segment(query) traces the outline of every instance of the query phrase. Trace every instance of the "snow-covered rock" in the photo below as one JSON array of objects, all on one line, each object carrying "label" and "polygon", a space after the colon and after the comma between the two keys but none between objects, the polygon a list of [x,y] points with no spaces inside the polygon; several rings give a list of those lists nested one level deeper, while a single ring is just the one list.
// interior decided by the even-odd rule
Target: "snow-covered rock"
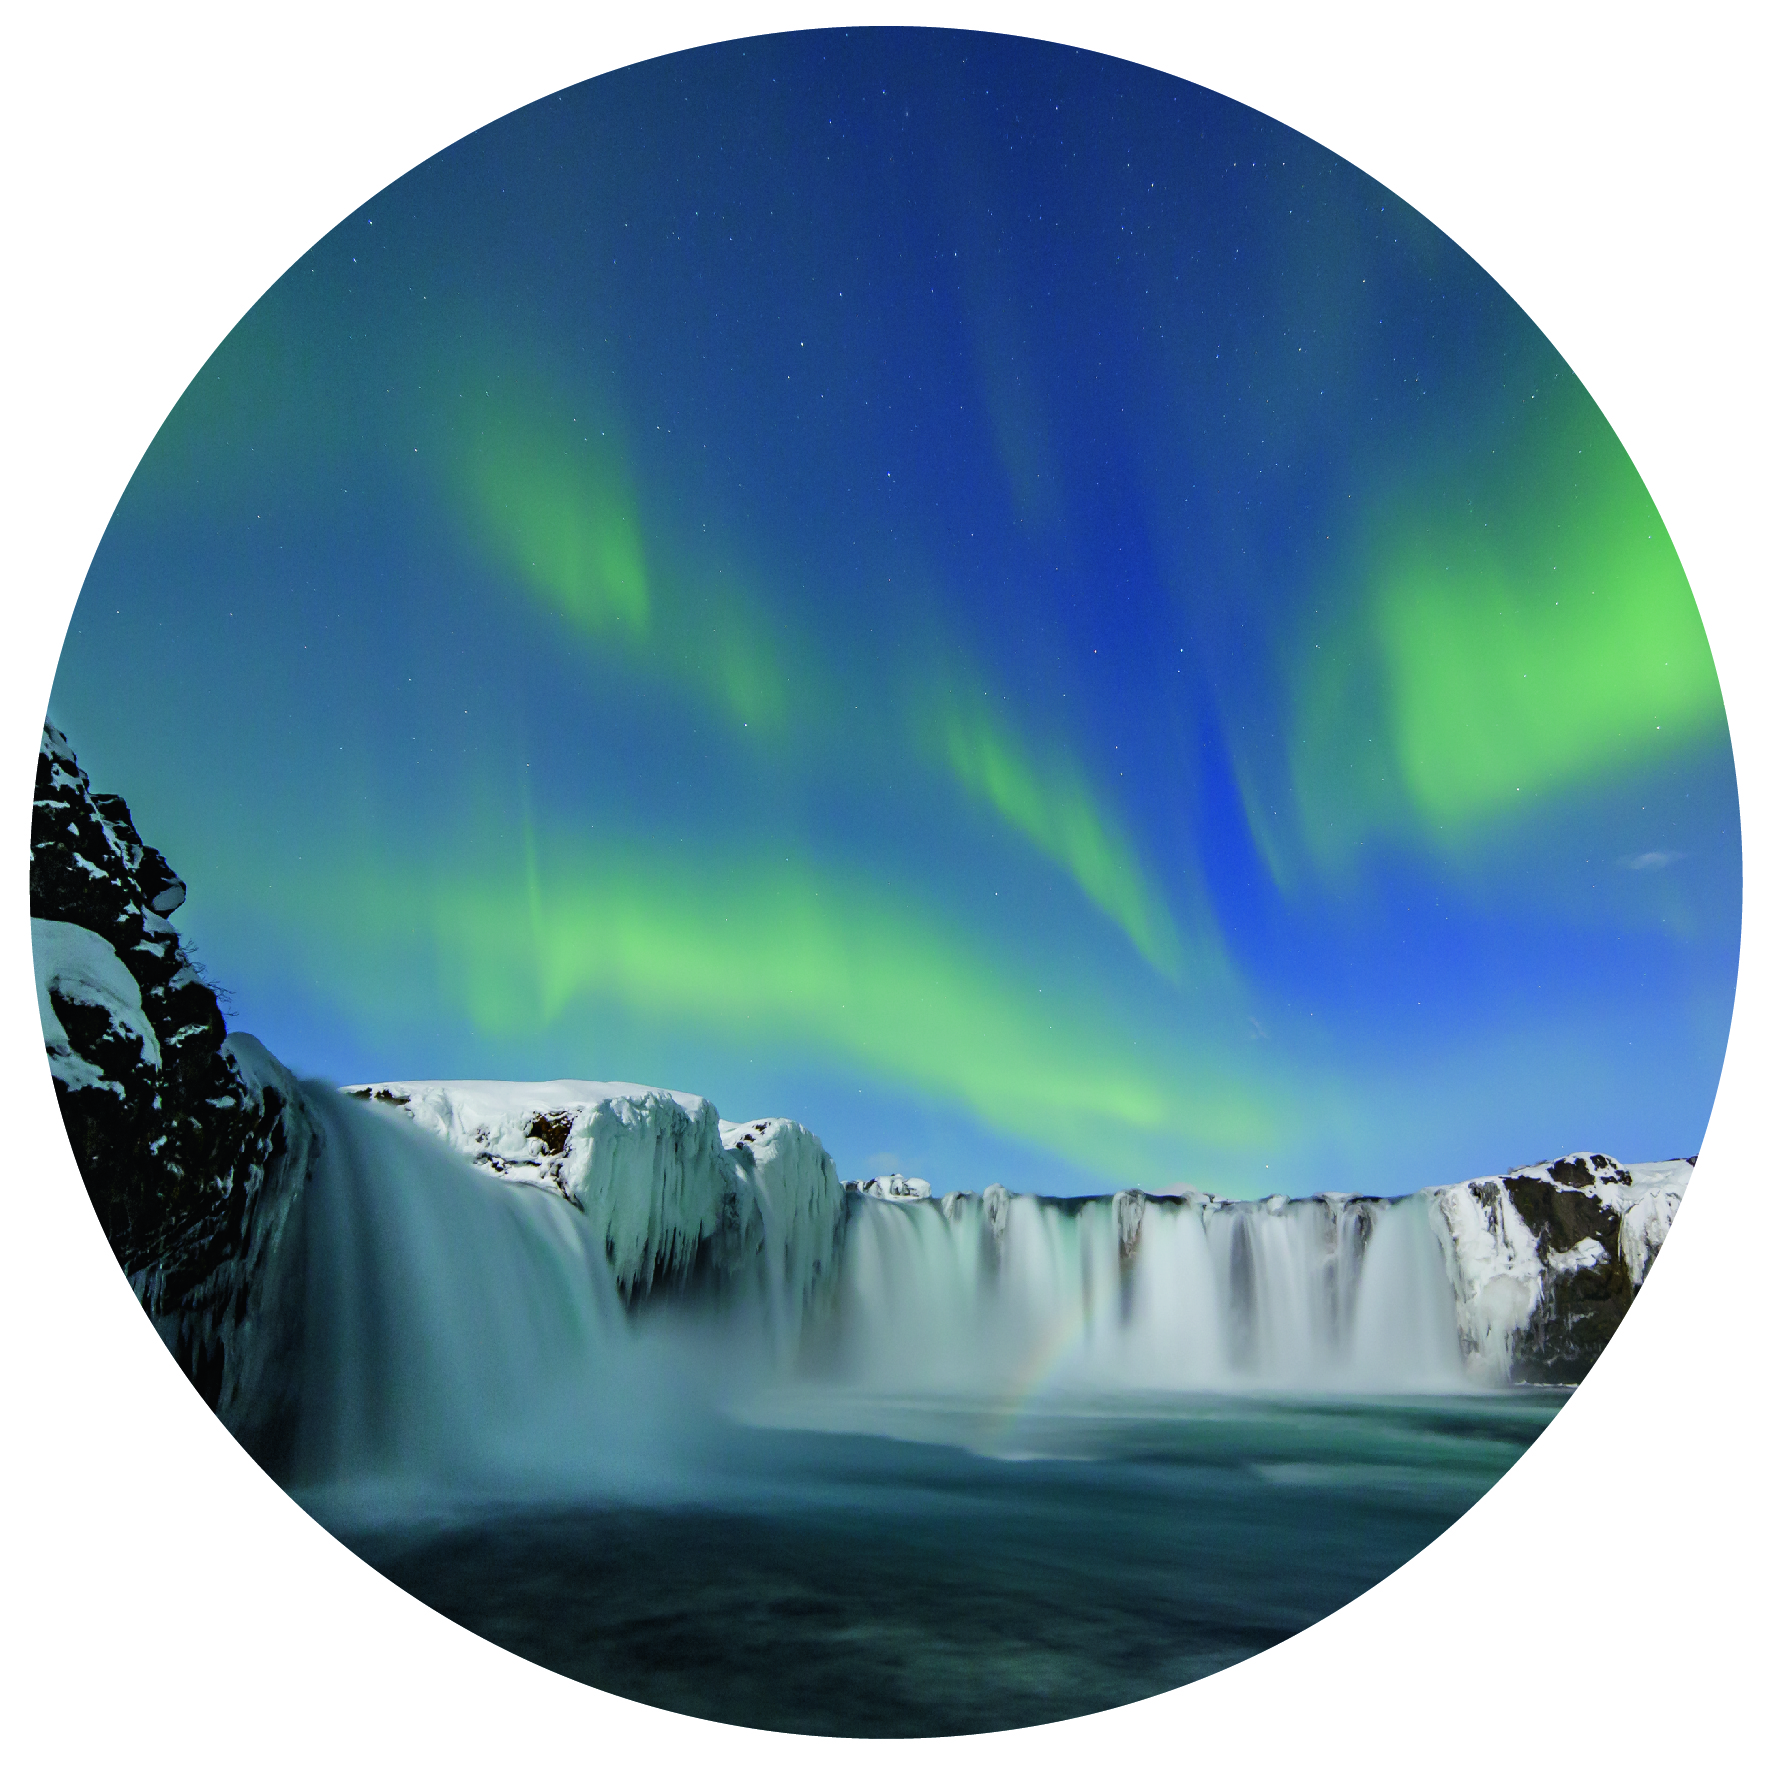
[{"label": "snow-covered rock", "polygon": [[183,903],[186,889],[158,852],[142,842],[120,797],[95,793],[62,734],[46,722],[40,749],[32,829],[31,894],[33,952],[46,1053],[72,1148],[101,1224],[128,1278],[201,1394],[228,1417],[249,1393],[266,1394],[258,1378],[266,1289],[313,1138],[293,1079],[254,1040],[228,1032],[215,995],[193,966],[168,918]]},{"label": "snow-covered rock", "polygon": [[[138,1089],[154,1089],[162,1065],[159,1040],[143,1009],[140,987],[107,939],[78,924],[33,917],[31,930],[39,1012],[52,1074],[68,1091],[99,1089],[123,1099],[130,1093],[123,1078],[132,1076]],[[97,1010],[102,1021],[91,1021],[83,1031],[82,1051],[75,1051],[56,1004],[76,1019],[79,1009]]]},{"label": "snow-covered rock", "polygon": [[1601,1153],[1584,1152],[1427,1192],[1440,1208],[1461,1339],[1472,1370],[1496,1378],[1569,1383],[1584,1376],[1617,1327],[1666,1237],[1693,1168],[1690,1160],[1624,1165]]},{"label": "snow-covered rock", "polygon": [[886,1175],[845,1183],[845,1187],[872,1198],[903,1201],[925,1200],[931,1197],[930,1185],[926,1180],[894,1172]]}]

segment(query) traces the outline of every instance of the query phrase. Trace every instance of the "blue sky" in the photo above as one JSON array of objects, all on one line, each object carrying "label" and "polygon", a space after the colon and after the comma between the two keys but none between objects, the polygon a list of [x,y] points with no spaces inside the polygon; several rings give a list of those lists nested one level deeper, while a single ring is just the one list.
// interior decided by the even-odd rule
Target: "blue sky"
[{"label": "blue sky", "polygon": [[944,1189],[1000,1182],[1058,1193],[1189,1181],[1235,1193],[1417,1187],[1580,1147],[1650,1158],[1696,1151],[1715,1090],[1736,976],[1741,867],[1734,774],[1712,660],[1678,559],[1630,460],[1555,350],[1483,272],[1407,205],[1302,137],[1206,91],[1125,63],[1016,39],[895,31],[793,35],[694,51],[600,78],[515,113],[420,167],[339,226],[266,294],[191,384],[119,504],[76,611],[50,705],[99,787],[120,791],[192,888],[179,920],[245,1025],[296,1068],[344,1081],[393,1075],[598,1076],[700,1090],[732,1117],[787,1112],[817,1129],[847,1175],[903,1167]]}]

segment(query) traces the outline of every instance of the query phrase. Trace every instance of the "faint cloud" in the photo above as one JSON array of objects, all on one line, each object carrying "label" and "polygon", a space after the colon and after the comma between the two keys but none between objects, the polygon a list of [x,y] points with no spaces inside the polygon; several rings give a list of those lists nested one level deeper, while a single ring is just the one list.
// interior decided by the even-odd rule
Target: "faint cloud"
[{"label": "faint cloud", "polygon": [[870,1175],[881,1175],[901,1172],[903,1168],[902,1160],[898,1153],[893,1151],[880,1151],[873,1154],[867,1159]]},{"label": "faint cloud", "polygon": [[1265,1040],[1269,1038],[1268,1031],[1264,1026],[1255,1016],[1251,1015],[1247,1018],[1252,1031],[1249,1037],[1256,1040]]},{"label": "faint cloud", "polygon": [[1634,871],[1660,870],[1668,867],[1684,857],[1682,852],[1656,850],[1619,858],[1619,865]]}]

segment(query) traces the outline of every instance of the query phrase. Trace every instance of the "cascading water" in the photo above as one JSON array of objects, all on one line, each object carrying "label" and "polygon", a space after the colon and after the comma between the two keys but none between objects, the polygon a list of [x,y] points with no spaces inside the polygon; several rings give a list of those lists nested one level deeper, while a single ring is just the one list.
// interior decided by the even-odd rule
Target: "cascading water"
[{"label": "cascading water", "polygon": [[263,1197],[285,1209],[264,1297],[261,1418],[281,1423],[270,1472],[355,1552],[427,1604],[519,1654],[614,1692],[758,1726],[939,1733],[1048,1719],[1056,1702],[1123,1703],[1223,1665],[1341,1603],[1397,1566],[1481,1494],[1557,1407],[1544,1394],[1478,1394],[1466,1379],[1447,1219],[1436,1198],[1228,1202],[1201,1195],[1050,1200],[995,1189],[923,1200],[846,1191],[813,1135],[785,1120],[724,1124],[702,1100],[609,1084],[383,1086],[379,1102],[297,1082],[262,1058],[252,1077],[284,1098],[287,1167],[266,1173]]},{"label": "cascading water", "polygon": [[879,1390],[1018,1399],[1035,1393],[1241,1388],[1447,1389],[1466,1382],[1443,1247],[1426,1201],[1274,1200],[1254,1204],[1134,1195],[1079,1201],[1046,1200],[993,1191],[912,1204],[853,1199],[842,1262],[829,1378]]},{"label": "cascading water", "polygon": [[[690,1267],[651,1290],[620,1286],[616,1229],[555,1188],[502,1179],[394,1111],[305,1085],[301,1104],[318,1131],[301,1199],[301,1280],[281,1295],[300,1298],[299,1376],[285,1464],[291,1486],[341,1507],[410,1509],[425,1497],[668,1488],[724,1411],[755,1421],[768,1417],[829,1424],[831,1403],[893,1397],[1002,1413],[1045,1401],[1240,1390],[1436,1391],[1467,1384],[1440,1220],[1425,1199],[1228,1202],[1201,1195],[1050,1200],[994,1189],[914,1202],[845,1194],[795,1139],[761,1122],[708,1149],[719,1175],[680,1191],[712,1229]],[[657,1183],[653,1120],[683,1111],[660,1100],[632,1110],[610,1184]],[[730,1208],[707,1205],[723,1187]]]},{"label": "cascading water", "polygon": [[769,1346],[768,1319],[741,1296],[728,1301],[729,1314],[753,1328],[736,1348],[731,1335],[711,1336],[704,1312],[631,1313],[584,1213],[557,1193],[497,1181],[410,1123],[317,1086],[303,1086],[303,1104],[320,1129],[302,1198],[300,1375],[286,1471],[289,1486],[332,1513],[411,1512],[428,1504],[510,1494],[663,1493],[686,1463],[686,1446],[735,1379],[749,1349]]},{"label": "cascading water", "polygon": [[1469,1383],[1448,1274],[1448,1249],[1443,1241],[1444,1223],[1426,1198],[1411,1195],[1378,1214],[1360,1268],[1358,1291],[1354,1294],[1348,1345],[1350,1370],[1358,1382],[1372,1388],[1429,1391],[1453,1389]]}]

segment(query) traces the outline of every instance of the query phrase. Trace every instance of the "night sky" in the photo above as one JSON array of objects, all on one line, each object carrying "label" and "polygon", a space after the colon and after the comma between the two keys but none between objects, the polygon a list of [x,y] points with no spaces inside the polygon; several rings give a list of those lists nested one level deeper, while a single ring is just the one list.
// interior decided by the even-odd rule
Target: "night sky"
[{"label": "night sky", "polygon": [[1225,1192],[1400,1191],[1586,1147],[1637,1160],[1697,1151],[1718,1079],[1736,976],[1741,856],[1732,756],[1707,640],[1670,537],[1606,420],[1532,321],[1432,224],[1341,160],[1250,110],[1138,66],[1011,38],[896,31],[804,34],[692,51],[593,80],[490,125],[367,202],[274,285],[201,370],[138,469],[100,546],[73,620],[50,706],[100,791],[117,791],[192,889],[176,920],[243,1026],[297,1070],[336,1079],[573,1076],[658,1083],[710,1095],[729,1119],[781,1112],[813,1126],[849,1177],[897,1167],[947,1190],[993,1183],[1060,1193],[1193,1182]]}]

